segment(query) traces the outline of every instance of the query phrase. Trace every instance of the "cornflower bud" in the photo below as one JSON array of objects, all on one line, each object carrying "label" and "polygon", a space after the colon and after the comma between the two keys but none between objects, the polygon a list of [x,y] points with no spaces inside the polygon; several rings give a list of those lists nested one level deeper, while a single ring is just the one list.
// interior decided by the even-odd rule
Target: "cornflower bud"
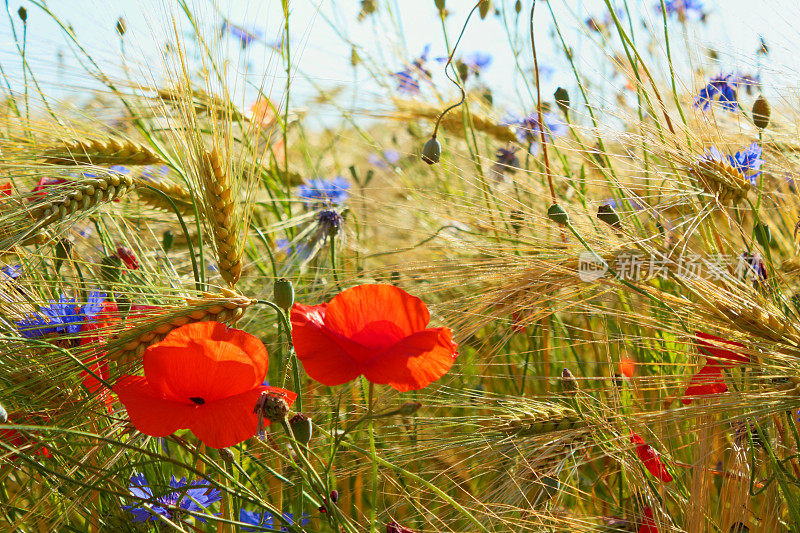
[{"label": "cornflower bud", "polygon": [[27,12],[25,8],[21,6],[18,10],[18,15],[24,25],[27,21]]},{"label": "cornflower bud", "polygon": [[261,394],[255,406],[254,411],[258,418],[258,426],[257,430],[258,434],[263,435],[263,430],[265,426],[264,419],[270,423],[284,421],[289,410],[289,406],[282,394],[271,391],[264,391]]}]

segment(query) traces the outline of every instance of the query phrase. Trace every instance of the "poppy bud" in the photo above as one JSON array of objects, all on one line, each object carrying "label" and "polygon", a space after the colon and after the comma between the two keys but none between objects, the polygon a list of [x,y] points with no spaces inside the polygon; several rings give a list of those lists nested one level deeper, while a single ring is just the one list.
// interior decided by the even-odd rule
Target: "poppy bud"
[{"label": "poppy bud", "polygon": [[4,407],[0,404],[0,423],[5,423],[8,421],[8,417],[7,412]]},{"label": "poppy bud", "polygon": [[289,406],[282,394],[271,391],[264,391],[261,394],[255,406],[254,411],[258,418],[258,433],[262,434],[264,425],[262,421],[266,420],[271,423],[281,421],[285,419],[289,409]]},{"label": "poppy bud", "polygon": [[760,129],[765,129],[769,124],[771,111],[770,106],[767,100],[763,95],[759,95],[759,96],[754,103],[752,109],[752,118],[755,125]]},{"label": "poppy bud", "polygon": [[124,35],[126,31],[126,23],[124,19],[125,18],[119,17],[116,23],[116,30],[120,37],[124,36]]},{"label": "poppy bud", "polygon": [[275,281],[273,287],[273,297],[275,304],[286,312],[292,307],[295,299],[295,293],[292,282],[284,278],[282,278]]},{"label": "poppy bud", "polygon": [[58,273],[61,267],[64,260],[70,257],[73,246],[72,242],[66,239],[61,239],[56,243],[55,250],[55,256],[54,265],[56,273]]},{"label": "poppy bud", "polygon": [[398,413],[402,416],[409,416],[413,414],[421,408],[422,404],[419,402],[405,402],[401,407]]},{"label": "poppy bud", "polygon": [[561,375],[561,383],[563,391],[568,394],[573,395],[578,392],[579,388],[578,383],[576,379],[572,373],[568,368],[564,368]]},{"label": "poppy bud", "polygon": [[18,15],[24,25],[27,21],[27,12],[25,8],[24,7],[20,7],[18,11]]},{"label": "poppy bud", "polygon": [[307,446],[311,439],[313,427],[311,419],[302,413],[298,413],[290,419],[289,423],[296,441]]},{"label": "poppy bud", "polygon": [[421,156],[423,161],[430,165],[440,162],[441,146],[435,136],[433,136],[424,144]]},{"label": "poppy bud", "polygon": [[218,451],[221,458],[223,462],[228,463],[232,463],[235,461],[235,457],[232,451],[228,448],[220,448]]},{"label": "poppy bud", "polygon": [[439,11],[443,11],[445,8],[445,0],[434,0],[435,5],[436,7]]},{"label": "poppy bud", "polygon": [[515,5],[515,10],[516,14],[518,14],[520,13],[522,9],[522,5],[521,0],[516,0]]},{"label": "poppy bud", "polygon": [[414,531],[398,524],[393,518],[390,523],[387,523],[386,529],[386,533],[414,533]]},{"label": "poppy bud", "polygon": [[557,104],[566,117],[568,114],[570,103],[570,99],[568,91],[562,87],[558,87],[554,93],[554,97]]},{"label": "poppy bud", "polygon": [[165,252],[169,252],[173,245],[175,240],[175,236],[173,232],[169,229],[163,232],[162,239],[162,247]]},{"label": "poppy bud", "polygon": [[336,503],[337,503],[339,498],[339,494],[337,490],[333,490],[330,494],[330,501],[335,504]]},{"label": "poppy bud", "polygon": [[616,229],[620,229],[620,218],[618,214],[610,204],[604,204],[598,207],[597,218],[611,226]]},{"label": "poppy bud", "polygon": [[482,0],[482,1],[479,7],[479,11],[480,17],[481,19],[485,19],[489,12],[491,7],[491,0]]},{"label": "poppy bud", "polygon": [[564,209],[558,204],[552,204],[548,210],[547,215],[549,219],[561,225],[566,225],[569,221],[568,215]]},{"label": "poppy bud", "polygon": [[139,269],[139,263],[134,253],[131,249],[123,247],[118,247],[116,251],[117,255],[122,259],[128,269],[135,270]]},{"label": "poppy bud", "polygon": [[359,56],[355,47],[354,46],[351,50],[350,62],[351,66],[355,67],[356,66],[361,62],[360,56]]},{"label": "poppy bud", "polygon": [[772,238],[771,231],[770,227],[763,223],[757,223],[754,228],[754,232],[757,242],[764,248],[768,248],[772,242]]},{"label": "poppy bud", "polygon": [[118,282],[120,277],[123,263],[122,259],[116,255],[112,255],[103,258],[101,261],[100,274],[101,279],[108,282]]}]

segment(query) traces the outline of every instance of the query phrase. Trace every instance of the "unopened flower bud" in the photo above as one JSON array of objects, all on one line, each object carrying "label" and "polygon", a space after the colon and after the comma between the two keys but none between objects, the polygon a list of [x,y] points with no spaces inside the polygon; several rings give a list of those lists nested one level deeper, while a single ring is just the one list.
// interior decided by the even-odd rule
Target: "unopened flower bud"
[{"label": "unopened flower bud", "polygon": [[393,519],[392,518],[391,522],[387,523],[386,529],[386,533],[414,533],[414,531],[406,527],[402,526]]},{"label": "unopened flower bud", "polygon": [[445,9],[445,0],[434,0],[435,5],[438,10],[441,11]]},{"label": "unopened flower bud", "polygon": [[760,129],[765,129],[769,124],[771,111],[770,106],[767,100],[763,95],[759,95],[759,96],[754,103],[752,109],[752,118],[755,125]]},{"label": "unopened flower bud", "polygon": [[422,404],[419,402],[405,402],[401,407],[398,414],[402,416],[409,416],[413,414],[421,408]]},{"label": "unopened flower bud", "polygon": [[284,278],[282,278],[275,281],[273,287],[273,298],[275,304],[286,312],[291,308],[294,303],[295,297],[295,293],[292,282]]},{"label": "unopened flower bud", "polygon": [[135,270],[139,269],[139,263],[137,258],[135,254],[131,249],[124,247],[117,247],[116,253],[125,264],[128,269]]},{"label": "unopened flower bud", "polygon": [[554,98],[557,104],[566,117],[568,115],[570,104],[570,99],[568,91],[562,87],[558,87],[554,93]]},{"label": "unopened flower bud", "polygon": [[162,236],[162,247],[165,252],[169,252],[173,245],[175,240],[175,236],[173,232],[169,230],[165,230]]},{"label": "unopened flower bud", "polygon": [[18,15],[24,24],[27,22],[27,12],[25,8],[21,6],[18,10]]},{"label": "unopened flower bud", "polygon": [[338,502],[339,497],[339,493],[337,490],[333,490],[330,494],[330,501],[335,504],[336,503]]},{"label": "unopened flower bud", "polygon": [[764,248],[768,248],[772,242],[772,237],[771,230],[769,226],[763,223],[757,223],[754,228],[755,237],[758,243]]},{"label": "unopened flower bud", "polygon": [[218,452],[223,462],[228,463],[232,463],[235,461],[235,457],[232,451],[228,448],[219,448]]},{"label": "unopened flower bud", "polygon": [[116,26],[116,30],[120,37],[124,36],[126,32],[126,23],[124,19],[125,18],[120,17],[117,19]]},{"label": "unopened flower bud", "polygon": [[310,442],[312,434],[313,426],[311,419],[302,413],[298,413],[289,420],[289,424],[291,428],[295,440],[300,443],[306,445]]},{"label": "unopened flower bud", "polygon": [[597,218],[602,221],[616,229],[620,229],[620,218],[618,214],[613,207],[609,204],[604,204],[598,207]]},{"label": "unopened flower bud", "polygon": [[441,146],[435,136],[433,136],[424,144],[421,156],[423,161],[430,165],[440,162]]},{"label": "unopened flower bud", "polygon": [[552,204],[548,210],[547,215],[549,219],[561,225],[566,225],[569,221],[569,217],[565,210],[558,204]]},{"label": "unopened flower bud", "polygon": [[123,261],[117,254],[104,257],[101,261],[100,270],[100,277],[105,281],[114,283],[113,282],[118,282],[121,275]]},{"label": "unopened flower bud", "polygon": [[284,420],[289,410],[289,406],[282,394],[274,391],[264,391],[261,394],[255,406],[254,411],[258,418],[258,425],[257,432],[263,435],[263,430],[266,425],[264,421],[268,423],[278,422]]},{"label": "unopened flower bud", "polygon": [[568,368],[563,368],[561,376],[561,383],[563,391],[569,395],[573,395],[578,392],[579,388],[578,382],[572,373]]},{"label": "unopened flower bud", "polygon": [[515,8],[516,15],[517,14],[519,14],[521,12],[522,8],[522,4],[521,0],[516,0],[514,8]]},{"label": "unopened flower bud", "polygon": [[480,17],[481,19],[485,19],[489,12],[491,8],[491,0],[482,0],[481,4],[479,6],[479,11]]},{"label": "unopened flower bud", "polygon": [[73,246],[73,243],[67,239],[61,239],[56,243],[55,248],[55,256],[54,265],[56,273],[58,273],[61,267],[64,260],[70,258]]}]

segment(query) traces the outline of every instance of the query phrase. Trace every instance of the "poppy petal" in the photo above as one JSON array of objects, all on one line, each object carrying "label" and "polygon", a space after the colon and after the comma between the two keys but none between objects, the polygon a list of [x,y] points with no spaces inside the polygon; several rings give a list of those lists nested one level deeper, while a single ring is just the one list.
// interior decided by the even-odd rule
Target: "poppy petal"
[{"label": "poppy petal", "polygon": [[723,393],[727,391],[727,387],[722,374],[722,368],[719,364],[709,363],[704,366],[698,373],[693,376],[684,394],[682,402],[685,406],[692,403],[691,397]]},{"label": "poppy petal", "polygon": [[631,442],[635,445],[635,449],[638,457],[643,463],[648,471],[656,478],[663,482],[672,482],[673,478],[667,470],[660,458],[658,453],[650,446],[637,434],[631,431],[630,438]]},{"label": "poppy petal", "polygon": [[362,373],[361,365],[351,357],[349,353],[333,340],[323,324],[326,304],[315,306],[306,306],[296,303],[291,310],[292,338],[295,351],[309,377],[322,384],[332,386],[343,384],[353,380]]},{"label": "poppy petal", "polygon": [[365,378],[374,383],[387,384],[401,392],[421,389],[440,378],[451,369],[457,355],[457,345],[452,338],[452,331],[448,328],[435,328],[412,334],[389,348],[374,358],[364,371]]},{"label": "poppy petal", "polygon": [[727,366],[733,366],[739,364],[744,364],[750,362],[750,356],[736,352],[729,349],[721,348],[720,344],[729,346],[733,348],[739,348],[746,349],[745,345],[737,342],[727,340],[702,332],[696,331],[695,334],[697,338],[697,345],[699,350],[710,359],[718,361]]},{"label": "poppy petal", "polygon": [[376,284],[366,284],[354,287],[341,292],[330,301],[325,312],[325,325],[332,330],[371,348],[385,348],[401,339],[426,328],[430,320],[430,315],[423,301],[392,285]]},{"label": "poppy petal", "polygon": [[191,398],[201,398],[206,402],[237,395],[261,384],[267,372],[268,357],[266,349],[259,339],[240,330],[229,329],[223,324],[215,322],[197,322],[175,329],[162,341],[149,347],[144,354],[144,369],[147,380],[155,390],[161,391],[172,400],[187,401]]},{"label": "poppy petal", "polygon": [[254,412],[254,408],[262,392],[267,391],[274,391],[284,394],[289,405],[293,404],[296,398],[296,393],[277,388],[265,386],[260,386],[243,393],[199,406],[195,417],[190,428],[194,435],[208,446],[212,448],[220,448],[232,446],[253,437],[256,433],[258,422],[257,416]]},{"label": "poppy petal", "polygon": [[644,516],[640,527],[639,528],[637,533],[659,533],[658,529],[654,520],[652,510],[649,506],[644,509]]},{"label": "poppy petal", "polygon": [[189,404],[163,399],[161,395],[149,385],[144,377],[139,376],[125,375],[116,382],[112,389],[117,395],[126,408],[131,422],[137,430],[145,434],[156,437],[165,437],[180,429],[189,428],[197,406]]}]

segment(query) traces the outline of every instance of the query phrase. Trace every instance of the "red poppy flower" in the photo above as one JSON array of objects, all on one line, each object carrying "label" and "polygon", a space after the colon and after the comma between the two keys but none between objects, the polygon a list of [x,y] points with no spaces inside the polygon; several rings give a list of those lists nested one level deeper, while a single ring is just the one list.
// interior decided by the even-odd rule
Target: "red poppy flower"
[{"label": "red poppy flower", "polygon": [[137,258],[135,254],[131,249],[123,247],[118,247],[116,251],[117,256],[124,262],[128,269],[135,270],[139,269],[139,263]]},{"label": "red poppy flower", "polygon": [[652,510],[650,506],[644,508],[644,517],[641,525],[638,530],[638,533],[659,533],[658,529],[654,520]]},{"label": "red poppy flower", "polygon": [[314,306],[295,304],[291,310],[292,336],[295,350],[307,373],[312,379],[329,386],[346,383],[363,374],[371,383],[387,384],[401,392],[420,389],[439,379],[451,368],[457,355],[457,347],[449,328],[427,328],[430,318],[427,308],[421,300],[392,285],[369,284],[354,287],[341,292],[328,303]]},{"label": "red poppy flower", "polygon": [[722,366],[718,364],[709,362],[698,373],[693,376],[684,394],[682,402],[685,406],[692,403],[692,397],[723,393],[727,391],[727,386],[724,380],[722,372]]},{"label": "red poppy flower", "polygon": [[0,186],[0,195],[5,196],[11,196],[12,194],[12,184],[9,182],[7,182],[1,185]]},{"label": "red poppy flower", "polygon": [[630,435],[631,443],[635,445],[636,453],[647,469],[653,476],[663,482],[671,482],[673,479],[660,459],[659,454],[648,445],[645,442],[639,435],[631,430]]},{"label": "red poppy flower", "polygon": [[[13,428],[2,428],[0,431],[0,440],[7,444],[16,448],[21,448],[27,445],[35,443],[34,441],[21,432]],[[21,425],[40,425],[48,421],[49,417],[37,417],[29,415],[22,415],[19,421],[14,423]],[[28,454],[42,456],[46,458],[51,458],[52,454],[47,447],[36,444],[34,448]],[[16,453],[9,456],[12,461],[18,457]],[[9,416],[7,423],[12,423]]]},{"label": "red poppy flower", "polygon": [[634,374],[635,370],[635,364],[633,360],[627,357],[620,359],[619,368],[621,374],[628,378],[632,378]]},{"label": "red poppy flower", "polygon": [[747,348],[743,344],[727,340],[702,332],[696,331],[695,334],[697,338],[698,348],[710,361],[715,361],[726,366],[734,366],[740,364],[748,363],[751,360],[749,356],[730,349],[726,349],[719,346],[721,345],[733,348]]},{"label": "red poppy flower", "polygon": [[219,322],[198,322],[185,325],[170,332],[163,341],[149,346],[143,356],[145,376],[124,375],[116,382],[113,389],[127,409],[132,424],[141,432],[156,437],[164,437],[180,429],[190,429],[198,439],[214,449],[235,445],[255,435],[258,423],[254,408],[262,392],[271,391],[282,395],[289,406],[296,400],[296,393],[263,385],[268,366],[268,353],[262,342],[255,337],[237,329],[229,329]]}]

